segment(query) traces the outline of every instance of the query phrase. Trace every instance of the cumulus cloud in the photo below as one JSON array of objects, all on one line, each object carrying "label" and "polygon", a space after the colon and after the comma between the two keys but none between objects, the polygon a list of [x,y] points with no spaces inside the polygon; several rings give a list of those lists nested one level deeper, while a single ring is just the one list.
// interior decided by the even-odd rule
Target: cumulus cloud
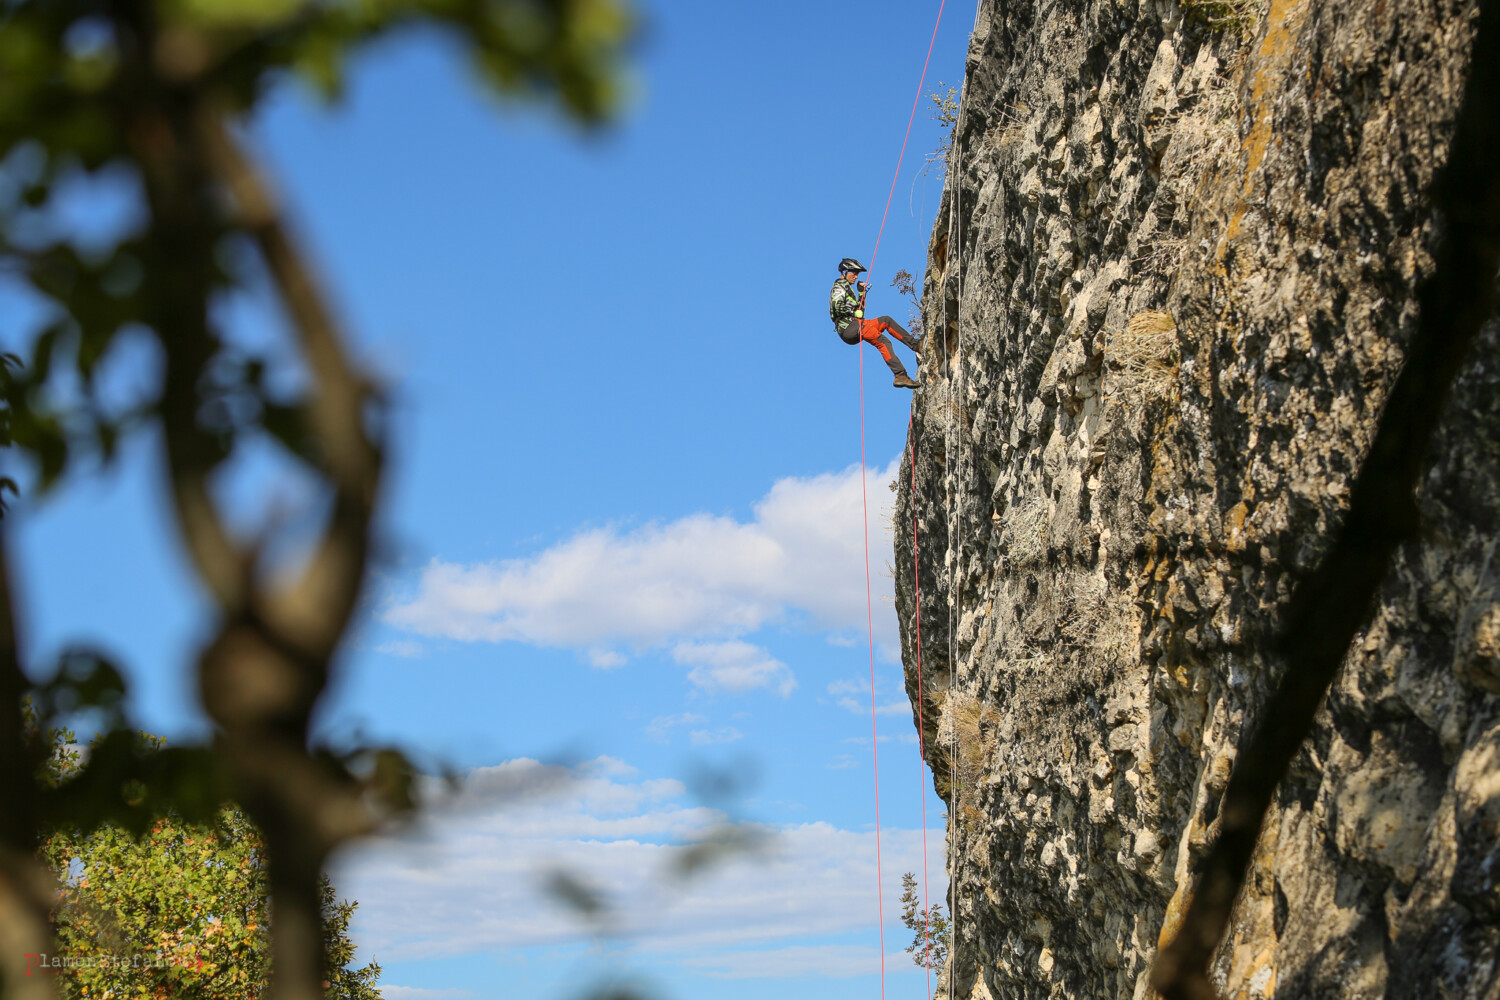
[{"label": "cumulus cloud", "polygon": [[590,665],[603,669],[610,669],[624,665],[627,661],[623,655],[613,650],[595,647],[588,650],[587,655]]},{"label": "cumulus cloud", "polygon": [[709,692],[741,693],[760,688],[770,689],[786,699],[798,685],[790,669],[762,648],[742,641],[728,641],[715,643],[683,642],[673,648],[673,659],[680,664],[692,666],[687,678],[695,685]]},{"label": "cumulus cloud", "polygon": [[[880,951],[876,948],[851,945],[828,944],[824,945],[803,945],[751,950],[723,951],[684,959],[681,964],[713,978],[731,979],[752,978],[846,978],[876,974],[881,970]],[[887,954],[886,961],[892,968],[901,969],[911,963],[910,955],[903,954]]]},{"label": "cumulus cloud", "polygon": [[653,719],[646,729],[646,735],[655,742],[664,743],[669,741],[671,732],[674,728],[704,723],[708,721],[704,716],[693,713],[683,713],[675,715],[659,716]]},{"label": "cumulus cloud", "polygon": [[[864,630],[866,619],[863,529],[860,470],[852,467],[842,472],[779,480],[755,506],[751,520],[701,514],[629,530],[610,527],[584,531],[531,557],[467,565],[435,560],[422,569],[413,593],[388,605],[382,615],[384,622],[420,635],[468,641],[510,641],[583,650],[599,665],[619,665],[613,647],[647,648],[687,640],[735,638],[777,621],[800,618],[827,630]],[[889,552],[892,466],[868,472],[870,543],[874,552]],[[895,617],[886,610],[879,617],[879,637],[887,643],[895,639]],[[877,608],[889,608],[890,578],[876,574]]]},{"label": "cumulus cloud", "polygon": [[[838,705],[853,713],[860,715],[868,715],[872,711],[871,706],[869,682],[865,680],[839,680],[827,684],[827,692],[834,697]],[[903,715],[912,711],[912,702],[905,697],[887,699],[883,703],[879,702],[880,691],[877,687],[877,703],[873,711],[878,715]]]},{"label": "cumulus cloud", "polygon": [[691,743],[695,746],[707,746],[731,743],[742,739],[744,734],[734,727],[721,727],[711,730],[693,730],[690,734]]},{"label": "cumulus cloud", "polygon": [[[646,736],[657,743],[669,743],[674,730],[708,723],[707,717],[693,713],[682,713],[677,715],[657,716],[645,729]],[[712,728],[705,727],[688,730],[690,742],[695,746],[708,746],[726,744],[742,739],[744,734],[732,725]]]},{"label": "cumulus cloud", "polygon": [[[819,938],[869,929],[874,908],[876,851],[873,834],[816,822],[768,829],[759,850],[724,861],[689,881],[674,874],[690,844],[722,828],[723,814],[687,801],[680,782],[643,778],[618,761],[605,758],[569,768],[522,759],[468,773],[455,796],[424,811],[424,825],[413,832],[371,839],[342,856],[335,875],[341,892],[362,901],[355,918],[362,947],[390,962],[577,942],[584,928],[545,891],[546,874],[562,871],[597,890],[637,948],[696,963],[709,975],[764,976],[768,957],[745,952],[746,947],[801,947]],[[882,836],[887,904],[900,897],[900,872],[921,870],[921,830],[885,830]],[[838,960],[863,969],[863,959],[850,953]],[[946,887],[934,881],[931,891],[940,898]],[[940,863],[931,874],[942,879]]]}]

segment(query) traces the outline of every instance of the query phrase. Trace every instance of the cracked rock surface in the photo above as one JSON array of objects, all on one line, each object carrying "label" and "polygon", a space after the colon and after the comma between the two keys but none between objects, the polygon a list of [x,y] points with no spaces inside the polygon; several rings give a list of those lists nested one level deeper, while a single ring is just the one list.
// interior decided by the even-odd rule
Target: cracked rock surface
[{"label": "cracked rock surface", "polygon": [[[896,566],[921,566],[922,724],[938,790],[948,800],[957,939],[939,992],[1000,1000],[1146,998],[1149,962],[1184,910],[1192,867],[1210,840],[1235,753],[1279,675],[1273,642],[1292,584],[1327,550],[1415,321],[1416,287],[1430,271],[1434,221],[1424,193],[1443,160],[1467,69],[1474,0],[984,0],[970,45],[955,155],[929,250],[923,321],[927,332],[913,430],[916,468],[899,475]],[[1422,537],[1402,549],[1272,812],[1214,971],[1225,998],[1500,998],[1500,362],[1500,328],[1490,322],[1450,398],[1420,491]],[[896,577],[909,692],[917,699],[915,580]]]}]

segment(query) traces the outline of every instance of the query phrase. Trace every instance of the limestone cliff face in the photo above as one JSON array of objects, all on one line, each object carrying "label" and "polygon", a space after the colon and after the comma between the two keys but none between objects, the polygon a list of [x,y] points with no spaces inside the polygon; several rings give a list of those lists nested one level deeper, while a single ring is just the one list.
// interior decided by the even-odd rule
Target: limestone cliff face
[{"label": "limestone cliff face", "polygon": [[[1424,192],[1443,159],[1466,72],[1475,8],[1471,0],[983,0],[969,52],[957,155],[930,249],[924,320],[929,336],[915,407],[915,490],[901,473],[896,566],[921,565],[922,722],[939,789],[949,800],[958,935],[949,971],[958,997],[1143,998],[1153,952],[1183,910],[1190,869],[1211,836],[1235,751],[1279,674],[1270,644],[1292,585],[1328,547],[1414,323],[1416,286],[1430,270],[1432,220]],[[1216,972],[1228,998],[1500,997],[1500,559],[1500,333],[1490,324],[1458,383],[1421,489],[1422,539],[1404,548],[1275,806]],[[914,579],[897,574],[909,691],[917,699]]]}]

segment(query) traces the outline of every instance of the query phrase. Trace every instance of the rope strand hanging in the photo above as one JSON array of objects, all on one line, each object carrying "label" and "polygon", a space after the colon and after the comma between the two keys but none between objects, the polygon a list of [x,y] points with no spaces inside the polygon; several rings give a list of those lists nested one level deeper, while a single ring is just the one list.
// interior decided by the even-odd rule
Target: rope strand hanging
[{"label": "rope strand hanging", "polygon": [[[958,688],[958,628],[961,623],[961,587],[959,581],[962,559],[962,497],[954,509],[955,484],[961,488],[963,460],[963,407],[966,402],[963,363],[962,308],[963,282],[963,217],[961,209],[964,126],[968,103],[967,70],[960,97],[948,172],[953,188],[948,231],[949,239],[945,262],[953,261],[956,283],[954,330],[957,335],[949,381],[945,451],[955,458],[945,478],[945,519],[948,531],[948,581],[950,698]],[[952,729],[952,751],[950,770],[949,835],[949,909],[948,988],[949,1000],[955,1000],[957,956],[960,939],[960,917],[957,901],[958,860],[961,852],[960,797],[962,793],[962,753],[956,724]],[[943,294],[943,348],[947,359],[948,299]],[[973,24],[977,28],[985,0],[977,0]],[[955,433],[954,420],[957,414],[960,426]]]},{"label": "rope strand hanging", "polygon": [[[869,566],[868,497],[863,359],[865,353],[862,344],[856,344],[858,356],[861,487],[870,684],[877,876],[877,912],[879,932],[881,998],[886,996],[885,981],[886,977],[883,906],[883,870],[879,802],[878,723],[876,707],[872,588]],[[939,9],[919,83],[913,102],[895,171],[870,261],[871,269],[876,266],[881,241],[908,144],[916,111],[921,99],[946,0],[940,0]],[[925,824],[924,820],[924,900],[925,896]],[[924,911],[924,935],[927,915]],[[925,816],[925,784],[923,806]]]},{"label": "rope strand hanging", "polygon": [[[879,796],[878,727],[875,686],[872,588],[869,568],[868,475],[863,362],[864,350],[858,350],[861,491],[868,636],[877,874],[877,907],[880,949],[881,997],[885,998],[885,956],[883,902],[883,880]],[[931,995],[930,955],[931,946],[926,807],[926,762],[924,686],[922,671],[921,604],[918,520],[916,509],[916,440],[914,432],[915,401],[908,425],[913,523],[913,562],[915,605],[915,632],[919,744],[923,766],[919,771],[921,783],[924,971],[927,977],[927,995]],[[921,97],[946,3],[941,1],[871,257],[872,276]],[[951,970],[955,957],[958,931],[955,889],[956,879],[950,873],[948,975],[950,1000],[955,986]],[[950,669],[954,669],[956,579],[958,562],[955,556],[949,571]],[[961,194],[961,177],[955,195],[949,230],[959,227],[957,284],[960,299],[962,294],[962,219],[957,210]],[[953,554],[952,479],[945,475],[945,513],[949,531],[948,552]],[[962,125],[966,111],[962,93],[952,158],[961,166]],[[952,442],[953,403],[950,391],[946,440]],[[947,853],[956,866],[956,825],[951,804],[949,812],[954,834],[954,848]],[[943,344],[946,363],[947,301],[943,302]],[[977,0],[973,24],[977,26],[984,0]],[[958,372],[962,370],[960,333]],[[950,163],[949,178],[956,175]]]},{"label": "rope strand hanging", "polygon": [[932,996],[931,973],[931,948],[928,852],[927,835],[927,780],[925,730],[925,701],[922,660],[920,567],[919,558],[919,526],[916,503],[916,440],[914,430],[915,407],[913,407],[908,424],[909,456],[912,512],[913,576],[915,599],[914,621],[917,683],[917,709],[920,759],[923,765],[919,769],[919,791],[921,804],[922,844],[923,936],[923,965],[927,986],[925,996]]}]

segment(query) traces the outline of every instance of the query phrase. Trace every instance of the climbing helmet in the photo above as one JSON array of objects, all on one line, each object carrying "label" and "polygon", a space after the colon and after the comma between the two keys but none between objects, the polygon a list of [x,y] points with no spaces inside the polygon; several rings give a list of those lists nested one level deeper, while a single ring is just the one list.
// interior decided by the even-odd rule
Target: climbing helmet
[{"label": "climbing helmet", "polygon": [[855,259],[846,257],[839,262],[839,273],[861,272],[865,272],[869,270]]}]

